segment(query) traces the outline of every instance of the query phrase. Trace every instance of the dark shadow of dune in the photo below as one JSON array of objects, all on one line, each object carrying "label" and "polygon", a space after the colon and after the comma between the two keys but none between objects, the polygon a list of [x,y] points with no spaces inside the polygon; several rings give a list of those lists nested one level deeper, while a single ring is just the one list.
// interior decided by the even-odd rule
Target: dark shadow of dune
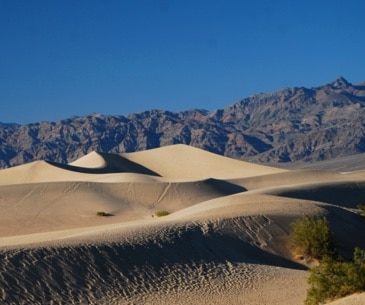
[{"label": "dark shadow of dune", "polygon": [[96,174],[115,173],[132,173],[148,175],[155,176],[160,176],[159,174],[139,164],[134,162],[115,154],[101,153],[97,153],[102,156],[105,161],[107,165],[101,168],[89,168],[76,166],[65,164],[58,163],[50,161],[45,161],[53,166],[55,166],[67,170],[74,171],[82,173]]},{"label": "dark shadow of dune", "polygon": [[317,201],[338,205],[343,207],[352,208],[356,208],[358,204],[365,202],[365,182],[335,182],[337,183],[326,184],[320,185],[300,186],[295,189],[291,190],[286,189],[275,191],[275,195],[286,197],[293,198]]},{"label": "dark shadow of dune", "polygon": [[239,185],[223,180],[222,180],[211,178],[203,181],[205,183],[213,187],[223,194],[228,195],[230,195],[247,191],[247,189]]},{"label": "dark shadow of dune", "polygon": [[364,237],[363,232],[365,232],[365,219],[358,214],[354,213],[350,211],[334,205],[330,205],[330,206],[323,207],[329,212],[326,216],[330,224],[331,230],[334,233],[337,247],[341,256],[347,259],[352,259],[353,255],[354,248],[358,247],[365,250],[365,241]]}]

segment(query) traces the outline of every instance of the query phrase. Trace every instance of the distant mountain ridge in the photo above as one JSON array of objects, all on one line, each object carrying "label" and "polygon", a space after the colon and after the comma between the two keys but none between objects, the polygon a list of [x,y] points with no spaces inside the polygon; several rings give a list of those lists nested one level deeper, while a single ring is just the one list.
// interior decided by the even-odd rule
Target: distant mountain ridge
[{"label": "distant mountain ridge", "polygon": [[45,122],[23,125],[0,123],[0,169],[36,160],[49,160],[62,163],[68,163],[92,151],[115,153],[138,151],[179,143],[190,145],[229,157],[273,164],[280,162],[329,160],[333,158],[353,155],[365,152],[365,81],[354,86],[341,76],[333,82],[314,88],[306,88],[302,87],[288,88],[270,93],[253,95],[219,110],[211,111],[197,109],[179,112],[172,112],[160,110],[152,110],[128,115],[109,116],[98,114],[93,114],[83,117],[74,117],[56,122]]}]

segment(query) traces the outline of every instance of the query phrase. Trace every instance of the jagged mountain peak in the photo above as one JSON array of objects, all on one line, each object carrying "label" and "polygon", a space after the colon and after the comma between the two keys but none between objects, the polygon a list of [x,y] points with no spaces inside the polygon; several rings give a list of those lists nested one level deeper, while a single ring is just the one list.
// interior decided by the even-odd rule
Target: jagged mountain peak
[{"label": "jagged mountain peak", "polygon": [[346,88],[352,85],[352,84],[347,81],[343,76],[341,76],[336,79],[336,80],[329,84],[333,87],[333,88],[338,89]]}]

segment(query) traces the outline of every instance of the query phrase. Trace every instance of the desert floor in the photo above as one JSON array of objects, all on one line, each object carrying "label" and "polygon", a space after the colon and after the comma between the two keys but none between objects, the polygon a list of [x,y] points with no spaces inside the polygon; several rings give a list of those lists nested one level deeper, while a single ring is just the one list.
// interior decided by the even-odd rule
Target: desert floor
[{"label": "desert floor", "polygon": [[[175,145],[146,151],[117,155],[93,152],[67,165],[44,161],[38,161],[0,171],[0,206],[2,219],[0,223],[0,298],[2,304],[198,304],[295,305],[304,303],[307,287],[307,262],[296,260],[291,238],[291,222],[305,214],[321,214],[326,215],[335,234],[341,255],[351,257],[355,245],[365,249],[364,231],[365,223],[356,207],[365,200],[365,171],[339,172],[308,169],[289,170],[230,159],[183,145]],[[365,294],[358,294],[332,303],[337,305],[348,304],[356,305],[365,304]],[[166,211],[169,215],[157,218],[156,212]],[[102,211],[105,216],[98,216]]]}]

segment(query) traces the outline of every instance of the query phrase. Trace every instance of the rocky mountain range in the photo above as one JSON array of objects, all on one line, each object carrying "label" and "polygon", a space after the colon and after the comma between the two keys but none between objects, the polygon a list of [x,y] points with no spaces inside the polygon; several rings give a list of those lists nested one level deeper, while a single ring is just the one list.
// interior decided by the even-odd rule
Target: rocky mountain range
[{"label": "rocky mountain range", "polygon": [[63,163],[68,163],[92,151],[115,153],[138,151],[179,143],[187,144],[230,157],[258,162],[275,164],[281,162],[330,160],[334,158],[353,155],[365,152],[365,81],[354,86],[341,76],[333,82],[314,88],[294,87],[273,92],[253,95],[219,110],[211,111],[197,109],[180,112],[172,112],[160,110],[152,110],[128,115],[108,116],[94,113],[84,117],[75,117],[55,122],[43,122],[24,125],[0,123],[0,169],[40,159]]}]

